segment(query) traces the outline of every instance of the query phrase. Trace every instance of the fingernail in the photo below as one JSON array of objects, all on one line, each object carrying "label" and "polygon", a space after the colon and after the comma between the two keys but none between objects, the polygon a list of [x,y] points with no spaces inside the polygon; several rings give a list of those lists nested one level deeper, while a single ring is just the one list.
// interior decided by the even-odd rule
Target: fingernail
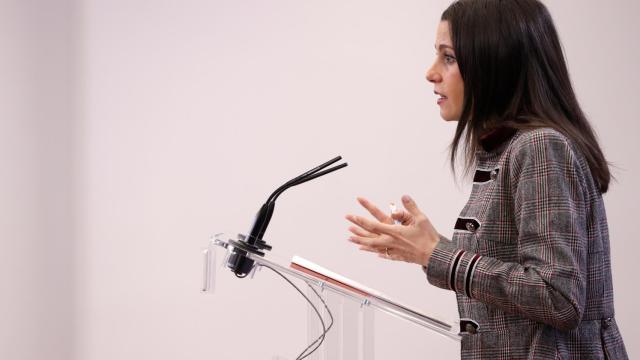
[{"label": "fingernail", "polygon": [[402,201],[405,202],[411,202],[412,200],[410,196],[408,195],[403,195],[402,197]]}]

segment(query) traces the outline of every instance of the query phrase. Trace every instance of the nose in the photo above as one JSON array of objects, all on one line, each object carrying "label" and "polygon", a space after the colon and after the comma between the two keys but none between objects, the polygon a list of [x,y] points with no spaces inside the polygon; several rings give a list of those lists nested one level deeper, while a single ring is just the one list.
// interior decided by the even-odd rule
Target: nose
[{"label": "nose", "polygon": [[435,63],[427,70],[426,75],[426,80],[432,83],[438,83],[442,81],[442,77],[438,71],[436,71],[436,65]]}]

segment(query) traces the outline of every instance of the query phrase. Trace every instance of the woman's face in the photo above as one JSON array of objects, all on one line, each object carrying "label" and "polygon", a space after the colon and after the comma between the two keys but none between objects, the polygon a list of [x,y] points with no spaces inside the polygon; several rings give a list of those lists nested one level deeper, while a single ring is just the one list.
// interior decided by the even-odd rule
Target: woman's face
[{"label": "woman's face", "polygon": [[458,66],[451,39],[449,28],[449,23],[446,21],[441,21],[437,30],[435,46],[436,50],[436,58],[433,64],[428,70],[426,76],[427,80],[434,84],[434,91],[438,96],[437,103],[440,107],[440,114],[443,119],[447,121],[458,121],[461,115],[464,95],[464,84]]}]

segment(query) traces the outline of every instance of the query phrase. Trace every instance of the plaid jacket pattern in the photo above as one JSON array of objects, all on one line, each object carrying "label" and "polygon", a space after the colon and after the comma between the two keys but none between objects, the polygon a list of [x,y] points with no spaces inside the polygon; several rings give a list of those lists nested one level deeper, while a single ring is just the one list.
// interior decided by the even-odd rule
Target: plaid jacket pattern
[{"label": "plaid jacket pattern", "polygon": [[433,253],[425,271],[429,282],[436,286],[455,291],[461,320],[462,346],[462,359],[628,359],[622,338],[615,321],[607,221],[602,197],[591,175],[587,162],[568,139],[555,130],[544,128],[513,132],[495,148],[479,150],[471,195],[456,222],[453,238],[449,240],[443,237]]}]

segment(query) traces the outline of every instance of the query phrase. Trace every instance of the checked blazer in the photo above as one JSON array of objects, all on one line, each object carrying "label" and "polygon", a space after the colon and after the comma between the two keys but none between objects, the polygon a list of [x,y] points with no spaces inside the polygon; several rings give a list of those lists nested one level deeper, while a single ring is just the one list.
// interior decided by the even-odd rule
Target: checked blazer
[{"label": "checked blazer", "polygon": [[430,284],[455,291],[461,320],[462,346],[461,359],[628,359],[625,347],[615,320],[607,222],[602,196],[591,175],[587,162],[574,145],[562,134],[550,128],[499,131],[484,139],[483,148],[476,153],[477,166],[470,198],[460,214],[451,240],[442,237],[424,270]]}]

